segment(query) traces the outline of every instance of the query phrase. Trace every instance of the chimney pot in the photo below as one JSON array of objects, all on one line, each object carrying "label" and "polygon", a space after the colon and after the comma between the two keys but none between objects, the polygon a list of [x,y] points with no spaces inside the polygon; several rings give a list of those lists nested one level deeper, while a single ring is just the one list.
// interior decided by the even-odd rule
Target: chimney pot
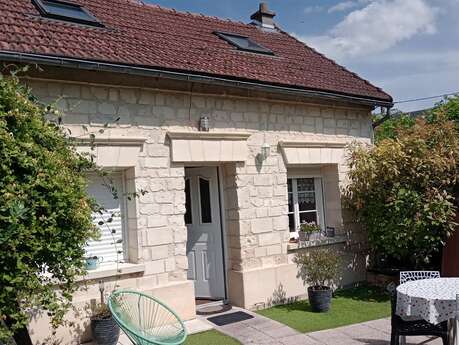
[{"label": "chimney pot", "polygon": [[268,7],[267,3],[263,2],[262,1],[259,5],[259,10],[253,14],[252,14],[250,18],[258,25],[262,27],[267,28],[273,29],[275,27],[273,18],[276,16],[275,12],[269,10]]}]

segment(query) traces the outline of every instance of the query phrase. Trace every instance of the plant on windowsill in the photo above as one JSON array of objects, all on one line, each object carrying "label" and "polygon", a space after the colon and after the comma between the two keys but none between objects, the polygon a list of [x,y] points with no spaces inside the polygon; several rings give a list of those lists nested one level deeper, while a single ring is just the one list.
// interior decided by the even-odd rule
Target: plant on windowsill
[{"label": "plant on windowsill", "polygon": [[300,242],[309,241],[310,239],[311,234],[315,233],[320,232],[320,228],[315,222],[311,222],[307,223],[308,222],[304,222],[300,224],[299,234],[299,238]]},{"label": "plant on windowsill", "polygon": [[332,294],[332,290],[331,286],[337,277],[340,260],[339,257],[335,251],[324,249],[317,250],[313,250],[308,253],[299,253],[295,255],[294,260],[299,270],[298,271],[297,277],[302,279],[304,284],[310,286],[307,288],[309,301],[311,308],[314,312],[325,312],[330,309]]}]

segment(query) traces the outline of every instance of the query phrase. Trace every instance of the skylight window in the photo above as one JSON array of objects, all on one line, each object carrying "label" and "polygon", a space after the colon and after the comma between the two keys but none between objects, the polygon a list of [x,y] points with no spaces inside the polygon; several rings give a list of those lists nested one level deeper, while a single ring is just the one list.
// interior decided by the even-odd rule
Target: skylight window
[{"label": "skylight window", "polygon": [[63,1],[59,0],[33,0],[33,2],[43,16],[56,19],[95,26],[104,26],[91,13],[80,5],[72,2]]},{"label": "skylight window", "polygon": [[256,43],[249,38],[245,36],[234,34],[219,32],[215,32],[216,35],[225,40],[236,47],[241,50],[257,53],[264,54],[275,55],[271,50],[260,45]]}]

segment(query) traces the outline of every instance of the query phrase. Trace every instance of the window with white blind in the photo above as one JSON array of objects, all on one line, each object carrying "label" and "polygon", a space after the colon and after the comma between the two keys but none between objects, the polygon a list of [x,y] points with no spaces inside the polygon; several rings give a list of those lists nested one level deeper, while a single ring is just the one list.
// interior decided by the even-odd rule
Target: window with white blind
[{"label": "window with white blind", "polygon": [[[105,208],[102,213],[93,213],[93,221],[99,228],[101,235],[100,240],[93,240],[88,242],[85,248],[86,256],[97,256],[100,260],[102,264],[107,263],[113,263],[117,261],[124,261],[126,255],[127,241],[125,218],[125,212],[126,208],[125,204],[124,187],[124,179],[122,173],[113,173],[106,177],[102,177],[95,175],[88,176],[88,192],[99,204]],[[110,190],[110,183],[117,190],[117,197],[116,198]],[[111,218],[111,222],[107,222]]]},{"label": "window with white blind", "polygon": [[289,228],[291,233],[297,234],[301,223],[306,222],[314,222],[320,226],[323,231],[325,228],[325,223],[323,207],[324,200],[323,196],[322,179],[319,177],[296,177],[287,179],[288,185],[288,206]]}]

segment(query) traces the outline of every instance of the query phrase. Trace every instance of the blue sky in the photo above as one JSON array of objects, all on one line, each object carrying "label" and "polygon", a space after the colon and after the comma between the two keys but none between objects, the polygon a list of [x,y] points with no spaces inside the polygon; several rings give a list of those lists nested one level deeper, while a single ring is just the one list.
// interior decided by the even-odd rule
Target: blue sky
[{"label": "blue sky", "polygon": [[[286,0],[269,0],[269,7],[277,13],[275,19],[277,24],[285,30],[303,41],[391,94],[396,101],[436,95],[459,91],[459,26],[456,21],[459,14],[459,0]],[[231,0],[227,1],[203,0],[147,0],[149,2],[183,11],[188,11],[248,22],[250,15],[258,8],[259,0]],[[431,107],[438,99],[400,104],[395,107],[407,111]]]}]

